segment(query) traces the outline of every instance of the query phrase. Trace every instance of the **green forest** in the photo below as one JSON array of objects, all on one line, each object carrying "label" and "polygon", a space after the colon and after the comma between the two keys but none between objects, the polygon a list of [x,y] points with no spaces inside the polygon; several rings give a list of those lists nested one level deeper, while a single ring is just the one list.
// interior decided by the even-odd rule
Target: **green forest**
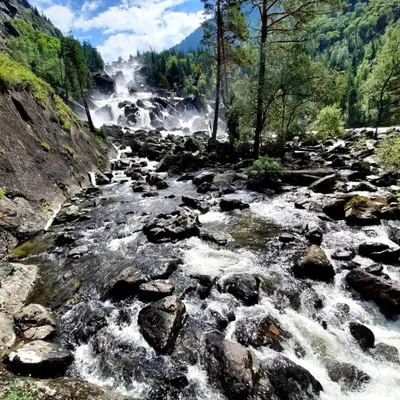
[{"label": "green forest", "polygon": [[[227,121],[231,142],[239,146],[253,146],[256,158],[260,149],[273,153],[279,150],[280,145],[311,130],[318,132],[319,137],[341,136],[344,127],[386,126],[400,122],[400,4],[395,0],[353,0],[345,2],[333,1],[312,2],[308,1],[226,0],[203,0],[205,10],[209,17],[203,25],[205,33],[202,47],[198,51],[187,54],[173,50],[158,53],[151,51],[140,55],[147,68],[147,75],[153,84],[181,95],[193,95],[208,99],[210,94],[216,98],[216,108],[222,107]],[[215,118],[213,133],[215,139],[218,122]]]}]

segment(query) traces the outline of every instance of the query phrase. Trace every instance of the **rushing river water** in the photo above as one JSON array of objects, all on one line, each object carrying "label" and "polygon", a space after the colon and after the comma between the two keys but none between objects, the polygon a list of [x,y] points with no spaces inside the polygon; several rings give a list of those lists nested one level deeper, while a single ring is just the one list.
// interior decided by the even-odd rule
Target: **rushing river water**
[{"label": "rushing river water", "polygon": [[[219,210],[219,200],[210,198],[211,210],[199,217],[204,229],[225,234],[231,239],[225,247],[195,237],[174,243],[159,244],[149,243],[141,230],[151,217],[175,211],[181,203],[181,195],[196,195],[196,187],[190,182],[179,182],[173,177],[168,177],[169,188],[161,191],[159,196],[146,198],[132,191],[130,180],[117,170],[112,182],[91,195],[73,200],[86,214],[84,220],[55,225],[38,241],[46,243],[47,250],[37,257],[42,265],[43,288],[37,292],[35,300],[61,309],[60,337],[75,347],[75,361],[70,374],[124,393],[136,399],[158,398],[201,399],[217,400],[226,398],[209,385],[206,371],[201,361],[202,342],[206,333],[215,329],[215,311],[224,317],[233,311],[236,317],[223,332],[226,338],[236,341],[234,332],[238,321],[245,317],[267,314],[275,318],[292,337],[282,343],[282,354],[310,371],[323,387],[320,398],[326,400],[350,399],[355,400],[400,399],[400,364],[381,360],[362,350],[350,335],[348,325],[350,321],[363,323],[374,332],[377,343],[384,343],[400,349],[400,321],[386,319],[374,303],[363,301],[346,287],[345,278],[348,270],[341,270],[338,261],[332,261],[337,273],[333,284],[314,282],[301,282],[292,275],[291,268],[295,254],[306,247],[307,242],[301,233],[303,225],[309,224],[321,226],[324,232],[322,247],[329,257],[335,251],[349,246],[356,248],[362,242],[368,240],[390,243],[384,226],[352,228],[341,222],[323,221],[317,212],[294,208],[294,201],[307,196],[316,203],[326,201],[326,195],[314,194],[303,188],[294,188],[282,194],[268,196],[244,190],[225,196],[239,199],[251,205],[247,210],[224,213]],[[172,356],[161,356],[143,339],[136,317],[144,304],[137,300],[115,303],[103,299],[104,289],[111,278],[127,266],[137,266],[152,276],[162,274],[166,264],[180,259],[179,267],[167,278],[175,287],[175,294],[184,300],[188,316]],[[206,299],[200,299],[195,290],[197,283],[192,276],[201,275],[219,279],[234,274],[253,274],[261,277],[263,282],[258,305],[246,306],[229,294],[219,292],[214,286]],[[343,391],[338,383],[331,382],[326,369],[327,363],[333,361],[351,363],[370,376],[372,380],[357,391]],[[170,372],[182,371],[190,383],[169,397],[157,394],[156,385]],[[123,100],[149,99],[153,94],[141,91],[130,98],[123,82],[118,85],[119,95],[98,101],[98,106],[111,105],[117,121],[119,111],[117,104]],[[73,246],[87,246],[89,252],[76,259],[67,256],[68,247],[55,245],[52,240],[62,232],[76,235],[77,239]],[[107,323],[86,342],[78,339],[81,331],[87,331],[94,315],[105,315]],[[261,361],[278,355],[273,349],[260,347],[252,350]],[[385,271],[394,280],[400,281],[399,267],[385,266]],[[284,246],[277,239],[285,232],[293,234],[296,240]],[[149,128],[148,111],[143,111],[136,128]],[[182,125],[189,127],[200,116],[188,114]],[[364,267],[373,264],[370,260],[357,256],[355,260]],[[148,169],[153,170],[155,163],[149,162]],[[182,130],[175,130],[174,134],[182,135]],[[124,157],[125,149],[118,154]]]}]

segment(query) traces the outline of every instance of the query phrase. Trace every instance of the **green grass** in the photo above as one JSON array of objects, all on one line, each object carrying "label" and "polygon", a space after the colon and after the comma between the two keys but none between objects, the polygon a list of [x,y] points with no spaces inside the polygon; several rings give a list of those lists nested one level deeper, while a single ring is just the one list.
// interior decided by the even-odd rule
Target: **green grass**
[{"label": "green grass", "polygon": [[72,129],[72,124],[73,122],[77,122],[77,118],[75,115],[59,96],[55,96],[56,110],[56,115],[60,123],[63,130],[69,133],[71,133]]},{"label": "green grass", "polygon": [[62,147],[69,155],[73,156],[75,154],[75,150],[71,147],[67,145],[63,145]]},{"label": "green grass", "polygon": [[6,193],[6,189],[4,187],[0,187],[0,199],[4,197]]},{"label": "green grass", "polygon": [[29,394],[27,394],[25,390],[21,389],[17,388],[19,389],[12,389],[12,391],[2,400],[40,400],[35,396],[33,396]]},{"label": "green grass", "polygon": [[31,90],[36,100],[43,105],[47,105],[51,96],[54,92],[50,85],[46,82],[38,77],[27,68],[15,61],[5,54],[0,54],[0,79],[9,86],[18,89]]},{"label": "green grass", "polygon": [[47,142],[43,141],[40,144],[43,149],[48,152],[49,150],[50,152],[51,147]]}]

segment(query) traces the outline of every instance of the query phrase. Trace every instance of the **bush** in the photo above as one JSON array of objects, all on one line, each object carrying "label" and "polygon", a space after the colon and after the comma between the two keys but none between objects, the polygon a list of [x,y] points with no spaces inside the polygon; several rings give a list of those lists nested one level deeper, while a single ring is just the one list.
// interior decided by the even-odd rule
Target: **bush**
[{"label": "bush", "polygon": [[71,156],[73,156],[75,154],[75,150],[71,147],[67,145],[63,145],[62,148]]},{"label": "bush", "polygon": [[26,90],[27,89],[31,90],[35,99],[43,105],[47,104],[51,94],[53,93],[53,90],[49,84],[43,80],[39,78],[32,72],[24,66],[13,60],[4,54],[0,54],[0,79],[9,86],[14,88]]},{"label": "bush", "polygon": [[253,165],[249,167],[247,171],[249,178],[250,182],[258,182],[263,180],[268,177],[273,176],[278,176],[282,174],[283,170],[282,164],[280,159],[267,157],[261,157],[253,163]]},{"label": "bush", "polygon": [[343,121],[341,117],[341,113],[339,108],[334,106],[329,106],[322,109],[319,113],[317,119],[312,126],[313,130],[317,131],[319,139],[342,137],[345,135],[344,125]]},{"label": "bush", "polygon": [[48,152],[49,150],[50,152],[51,146],[46,142],[42,141],[40,144],[43,149]]},{"label": "bush", "polygon": [[56,115],[58,119],[63,130],[69,133],[71,132],[72,128],[72,121],[77,121],[77,117],[75,115],[59,96],[55,96],[56,110]]},{"label": "bush", "polygon": [[39,400],[38,398],[30,395],[25,392],[25,390],[19,389],[14,389],[3,399],[6,400]]},{"label": "bush", "polygon": [[395,135],[397,136],[385,138],[382,142],[378,151],[377,154],[378,159],[383,169],[387,172],[400,172],[400,135]]},{"label": "bush", "polygon": [[0,199],[4,197],[6,193],[6,189],[4,187],[0,187]]}]

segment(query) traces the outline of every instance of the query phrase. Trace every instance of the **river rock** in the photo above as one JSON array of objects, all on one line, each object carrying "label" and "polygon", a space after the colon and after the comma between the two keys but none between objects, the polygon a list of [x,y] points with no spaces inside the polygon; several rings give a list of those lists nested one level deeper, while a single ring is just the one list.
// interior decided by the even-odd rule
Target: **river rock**
[{"label": "river rock", "polygon": [[332,200],[325,205],[322,210],[327,215],[331,218],[335,220],[341,220],[345,219],[345,206],[347,202],[347,198],[339,198]]},{"label": "river rock", "polygon": [[139,312],[138,321],[142,333],[144,337],[149,343],[153,347],[159,352],[162,353],[171,354],[174,348],[177,337],[186,319],[186,309],[184,304],[180,299],[175,296],[169,296],[160,300],[145,307]]},{"label": "river rock", "polygon": [[281,344],[284,339],[288,337],[288,334],[280,327],[278,322],[273,318],[267,315],[263,316],[254,316],[243,319],[237,322],[235,333],[238,342],[246,346],[252,345],[250,346],[259,347],[266,346],[278,351],[284,350]]},{"label": "river rock", "polygon": [[353,365],[346,363],[334,362],[328,364],[327,367],[328,374],[331,380],[340,384],[342,390],[347,391],[355,391],[359,390],[362,386],[370,381],[371,377],[367,374]]},{"label": "river rock", "polygon": [[356,254],[356,253],[353,248],[345,247],[346,248],[336,250],[332,255],[331,258],[335,260],[344,261],[350,261],[355,258]]},{"label": "river rock", "polygon": [[151,172],[147,174],[146,179],[146,180],[149,185],[154,186],[158,184],[159,182],[163,181],[163,179],[159,174],[152,172]]},{"label": "river rock", "polygon": [[372,200],[368,198],[361,196],[355,196],[345,204],[345,219],[348,224],[352,225],[361,226],[376,225],[380,224],[380,219],[381,209],[384,204],[382,200]]},{"label": "river rock", "polygon": [[231,400],[241,400],[250,398],[255,391],[262,374],[261,364],[255,355],[242,345],[226,340],[221,336],[216,334],[209,334],[206,338],[205,361],[209,379],[213,385],[221,388],[227,398]]},{"label": "river rock", "polygon": [[319,399],[319,394],[323,389],[323,388],[319,381],[315,379],[313,375],[308,371],[287,358],[282,356],[279,356],[273,359],[269,359],[266,364],[266,372],[274,388],[276,393],[280,400],[307,399]]},{"label": "river rock", "polygon": [[388,281],[380,277],[375,276],[361,269],[354,269],[346,275],[346,280],[350,287],[357,291],[364,299],[374,301],[381,309],[385,313],[389,315],[396,315],[400,314],[400,287],[394,282]]},{"label": "river rock", "polygon": [[13,372],[25,376],[30,376],[40,378],[49,378],[63,375],[73,361],[73,356],[71,352],[60,345],[39,340],[37,340],[21,346],[7,355],[4,361],[9,369]]},{"label": "river rock", "polygon": [[13,323],[12,319],[7,316],[4,312],[0,312],[0,351],[5,350],[12,347],[15,343],[16,337],[14,330]]},{"label": "river rock", "polygon": [[114,117],[111,106],[110,105],[106,105],[96,110],[95,113],[96,117],[101,118],[102,120],[102,122],[108,122],[113,120],[114,118]]},{"label": "river rock", "polygon": [[146,283],[139,285],[138,296],[140,301],[146,302],[150,302],[157,301],[172,294],[174,290],[174,285],[164,281],[157,280]]},{"label": "river rock", "polygon": [[395,243],[400,246],[400,223],[392,221],[388,221],[386,227],[386,229],[388,233],[389,239]]},{"label": "river rock", "polygon": [[258,278],[248,274],[244,274],[240,275],[232,275],[218,284],[219,289],[223,292],[229,293],[245,303],[248,307],[257,303],[258,303],[260,282]]},{"label": "river rock", "polygon": [[133,267],[130,267],[123,270],[114,280],[107,295],[115,300],[121,300],[126,299],[137,294],[140,285],[148,281],[149,279],[143,271]]},{"label": "river rock", "polygon": [[24,331],[28,330],[28,329],[47,325],[52,326],[56,326],[56,319],[53,313],[41,305],[37,304],[30,304],[22,309],[21,311],[14,315],[15,324],[19,330]]},{"label": "river rock", "polygon": [[315,192],[322,193],[328,193],[332,191],[334,186],[336,182],[336,176],[337,175],[333,174],[322,178],[318,180],[309,186],[309,189]]},{"label": "river rock", "polygon": [[196,184],[194,185],[199,186],[204,183],[212,183],[215,177],[215,173],[209,172],[203,172],[198,175],[196,175],[193,179],[193,184]]},{"label": "river rock", "polygon": [[27,329],[23,334],[24,338],[31,341],[40,340],[44,340],[49,339],[54,336],[54,335],[56,331],[54,327],[49,325],[45,325],[43,326],[35,327]]},{"label": "river rock", "polygon": [[165,215],[155,219],[143,227],[143,230],[150,242],[161,242],[181,240],[195,236],[199,236],[200,232],[199,228],[200,224],[198,216],[195,212],[188,212],[183,210],[171,215]]},{"label": "river rock", "polygon": [[89,252],[89,248],[87,246],[83,245],[74,248],[69,251],[68,256],[69,257],[78,258],[85,254]]},{"label": "river rock", "polygon": [[373,356],[376,359],[382,362],[390,362],[400,364],[399,352],[397,348],[393,346],[385,344],[386,343],[377,343],[374,347],[374,348],[369,349],[369,351]]},{"label": "river rock", "polygon": [[193,209],[199,210],[203,214],[207,213],[210,209],[210,207],[204,202],[202,198],[198,198],[187,196],[182,196],[182,201],[183,205],[187,206]]},{"label": "river rock", "polygon": [[323,238],[323,233],[320,227],[316,226],[307,226],[307,228],[305,234],[306,239],[313,245],[315,245],[320,246],[322,242]]},{"label": "river rock", "polygon": [[303,278],[308,278],[321,281],[328,282],[332,281],[335,275],[335,272],[332,265],[328,259],[324,251],[318,246],[312,245],[304,252],[300,256],[296,262],[293,268],[293,272],[296,277]]},{"label": "river rock", "polygon": [[230,211],[237,210],[235,209],[241,210],[249,208],[249,204],[244,203],[241,201],[237,199],[222,199],[220,202],[220,207],[221,211]]},{"label": "river rock", "polygon": [[374,347],[375,339],[375,337],[373,333],[370,329],[363,325],[358,323],[352,322],[350,322],[349,327],[351,335],[356,339],[360,346],[363,350]]},{"label": "river rock", "polygon": [[359,245],[359,253],[361,256],[368,257],[376,261],[390,264],[392,263],[396,264],[399,262],[400,254],[400,248],[390,249],[389,245],[381,243],[373,242],[365,242]]},{"label": "river rock", "polygon": [[360,182],[360,183],[353,187],[352,190],[355,191],[376,192],[377,191],[377,187],[374,185],[368,182]]}]

